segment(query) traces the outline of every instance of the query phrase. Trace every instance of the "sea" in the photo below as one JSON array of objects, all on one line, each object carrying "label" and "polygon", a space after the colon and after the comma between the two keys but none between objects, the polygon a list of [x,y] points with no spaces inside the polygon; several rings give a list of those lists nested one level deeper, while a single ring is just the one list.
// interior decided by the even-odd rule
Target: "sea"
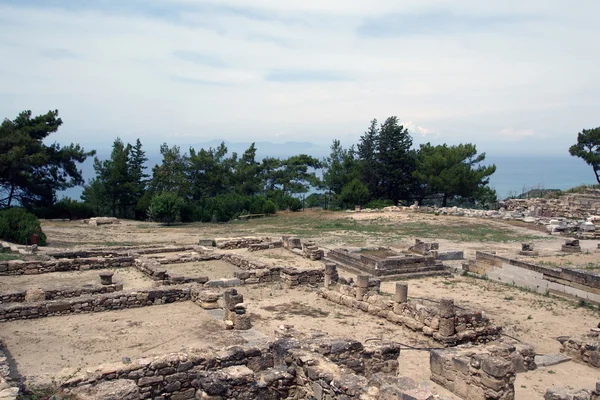
[{"label": "sea", "polygon": [[561,156],[491,156],[488,152],[484,165],[495,164],[497,168],[495,173],[490,178],[490,186],[495,189],[501,199],[514,195],[518,195],[533,189],[557,189],[564,190],[581,185],[597,184],[593,168],[580,159],[569,155]]},{"label": "sea", "polygon": [[[564,190],[584,184],[588,185],[597,183],[592,168],[580,159],[569,155],[551,156],[538,155],[530,156],[513,156],[501,155],[493,156],[488,153],[483,165],[495,164],[497,168],[495,173],[490,178],[490,186],[496,190],[500,199],[522,194],[532,189],[557,189]],[[82,192],[82,187],[75,187],[59,193],[58,197],[68,196],[74,199],[79,199]],[[83,174],[86,181],[94,177],[93,163],[90,158],[83,166]],[[160,162],[160,155],[151,154],[147,171],[150,173],[153,165]]]}]

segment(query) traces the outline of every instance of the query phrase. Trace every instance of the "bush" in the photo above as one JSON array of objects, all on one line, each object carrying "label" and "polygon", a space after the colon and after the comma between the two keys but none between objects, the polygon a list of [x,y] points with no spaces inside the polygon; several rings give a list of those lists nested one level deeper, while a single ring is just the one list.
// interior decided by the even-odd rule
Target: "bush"
[{"label": "bush", "polygon": [[182,199],[174,193],[163,193],[153,197],[148,212],[148,216],[150,220],[164,223],[168,225],[176,221],[179,216],[181,208],[183,205],[183,199]]},{"label": "bush", "polygon": [[46,245],[46,236],[42,231],[39,219],[33,214],[28,212],[22,208],[12,208],[0,211],[0,238],[17,244],[30,245],[32,236],[35,234],[39,234],[39,245]]},{"label": "bush", "polygon": [[269,215],[275,214],[277,210],[276,206],[274,202],[270,200],[268,200],[263,204],[262,211],[263,213]]}]

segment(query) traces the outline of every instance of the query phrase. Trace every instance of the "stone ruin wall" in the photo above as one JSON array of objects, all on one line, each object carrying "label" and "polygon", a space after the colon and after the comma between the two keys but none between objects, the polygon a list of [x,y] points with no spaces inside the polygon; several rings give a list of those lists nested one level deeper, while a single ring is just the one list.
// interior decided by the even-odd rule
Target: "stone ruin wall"
[{"label": "stone ruin wall", "polygon": [[234,399],[238,400],[263,399],[354,399],[371,400],[397,398],[432,398],[431,393],[421,388],[411,379],[397,377],[400,346],[392,342],[366,346],[354,340],[307,339],[281,338],[268,345],[257,347],[234,346],[220,351],[185,352],[134,360],[129,364],[100,365],[93,373],[82,374],[72,377],[61,386],[68,393],[90,396],[104,389],[113,393],[120,387],[120,399],[169,398],[174,400],[191,399]]},{"label": "stone ruin wall", "polygon": [[165,289],[159,288],[153,288],[109,293],[100,295],[87,295],[59,300],[51,300],[27,303],[14,303],[6,305],[0,305],[0,323],[13,320],[32,319],[60,315],[87,313],[133,308],[190,300],[190,293],[192,289],[188,286],[171,286]]},{"label": "stone ruin wall", "polygon": [[[49,289],[45,289],[38,293],[43,295],[43,300],[56,300],[81,296],[83,295],[111,293],[121,291],[123,288],[121,284],[99,285],[90,285],[78,287],[65,287]],[[29,301],[28,296],[28,290],[16,290],[0,293],[0,304],[13,303],[17,303]]]},{"label": "stone ruin wall", "polygon": [[370,291],[363,295],[362,300],[357,299],[358,288],[346,285],[337,285],[331,289],[323,289],[318,292],[319,296],[332,302],[365,312],[383,318],[392,323],[406,327],[414,331],[419,332],[443,344],[452,346],[459,343],[478,342],[487,342],[497,339],[501,332],[501,327],[493,325],[489,319],[481,312],[457,309],[454,308],[454,304],[429,306],[413,302],[400,302],[393,300],[388,296],[383,296]]},{"label": "stone ruin wall", "polygon": [[0,263],[0,276],[5,275],[17,275],[40,274],[52,272],[73,271],[80,271],[93,269],[116,268],[122,268],[134,266],[134,258],[131,256],[114,256],[116,257],[104,258],[66,259],[62,259],[46,261],[31,261],[11,260]]},{"label": "stone ruin wall", "polygon": [[0,399],[6,400],[11,399],[16,399],[19,393],[19,389],[16,383],[11,377],[11,372],[10,365],[3,342],[0,338]]},{"label": "stone ruin wall", "polygon": [[507,284],[513,284],[520,287],[527,288],[541,294],[551,293],[578,299],[584,299],[600,304],[600,275],[589,271],[545,266],[508,258],[484,252],[477,251],[475,263],[469,264],[463,266],[467,271],[487,276],[491,280]]},{"label": "stone ruin wall", "polygon": [[522,211],[529,210],[534,217],[562,217],[576,219],[584,219],[592,215],[600,215],[600,190],[596,189],[586,189],[585,193],[579,193],[564,195],[557,199],[545,199],[541,198],[521,199],[511,199],[501,202],[500,206],[509,211]]},{"label": "stone ruin wall", "polygon": [[560,351],[574,361],[596,368],[600,368],[600,338],[598,333],[590,333],[589,335],[576,337],[559,337],[558,339],[561,343],[561,347]]},{"label": "stone ruin wall", "polygon": [[462,398],[472,400],[500,399],[506,400],[515,398],[514,383],[517,372],[524,372],[536,369],[535,358],[535,352],[532,346],[526,345],[491,344],[486,346],[471,347],[469,346],[449,349],[431,350],[430,357],[431,380],[441,385]]}]

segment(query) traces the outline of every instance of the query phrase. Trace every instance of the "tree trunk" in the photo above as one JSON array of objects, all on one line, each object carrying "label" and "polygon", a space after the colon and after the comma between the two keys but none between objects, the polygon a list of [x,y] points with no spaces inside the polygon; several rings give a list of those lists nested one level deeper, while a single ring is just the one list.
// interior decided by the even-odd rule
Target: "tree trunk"
[{"label": "tree trunk", "polygon": [[10,193],[8,199],[7,208],[10,208],[12,200],[14,193],[15,187],[12,183]]},{"label": "tree trunk", "polygon": [[442,206],[442,207],[446,207],[447,205],[448,194],[446,193],[444,193],[443,201]]},{"label": "tree trunk", "polygon": [[598,183],[600,184],[600,179],[599,172],[598,172],[600,169],[600,165],[593,165],[594,172]]}]

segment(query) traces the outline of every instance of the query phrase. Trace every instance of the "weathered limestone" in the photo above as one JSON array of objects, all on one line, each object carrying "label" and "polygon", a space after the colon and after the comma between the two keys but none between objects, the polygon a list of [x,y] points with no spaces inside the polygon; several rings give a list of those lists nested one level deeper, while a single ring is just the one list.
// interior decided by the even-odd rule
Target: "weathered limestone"
[{"label": "weathered limestone", "polygon": [[564,252],[577,253],[581,252],[581,248],[580,245],[579,240],[575,239],[567,239],[563,245],[562,246],[562,251]]},{"label": "weathered limestone", "polygon": [[227,329],[243,330],[247,330],[252,327],[250,318],[246,313],[246,306],[243,302],[243,295],[239,294],[236,289],[230,289],[223,292],[224,316],[224,321],[225,319]]},{"label": "weathered limestone", "polygon": [[25,302],[38,302],[45,301],[46,299],[46,293],[43,289],[39,288],[32,288],[27,290],[24,299]]},{"label": "weathered limestone", "polygon": [[600,336],[596,332],[592,332],[584,336],[576,337],[572,337],[562,336],[557,338],[562,345],[560,352],[572,358],[573,361],[590,365],[596,368],[600,368]]},{"label": "weathered limestone", "polygon": [[358,301],[362,301],[364,297],[368,290],[369,284],[369,276],[367,275],[358,275],[357,277],[356,290],[356,298]]},{"label": "weathered limestone", "polygon": [[396,283],[395,290],[395,301],[398,303],[406,303],[408,299],[408,285],[404,283]]},{"label": "weathered limestone", "polygon": [[217,249],[229,249],[246,248],[252,244],[257,244],[265,242],[272,242],[271,238],[267,237],[240,237],[236,238],[216,238],[214,239]]},{"label": "weathered limestone", "polygon": [[441,263],[436,263],[435,256],[430,254],[426,256],[421,255],[403,254],[385,248],[369,249],[351,249],[342,248],[331,250],[326,256],[327,261],[336,262],[341,268],[358,273],[366,273],[384,279],[415,278],[429,276],[446,276],[451,274],[450,269],[446,267]]},{"label": "weathered limestone", "polygon": [[538,251],[534,250],[534,246],[533,243],[522,243],[521,250],[519,253],[520,255],[529,256],[537,256],[539,255]]},{"label": "weathered limestone", "polygon": [[531,262],[499,256],[488,252],[477,251],[475,263],[463,264],[463,269],[486,277],[491,280],[528,289],[541,294],[549,293],[580,300],[600,303],[600,276],[592,271],[573,268],[547,266],[535,264]]},{"label": "weathered limestone", "polygon": [[114,273],[112,272],[103,272],[99,274],[101,280],[101,284],[104,285],[110,285],[113,283],[112,280]]},{"label": "weathered limestone", "polygon": [[[40,318],[59,315],[100,312],[114,310],[142,307],[190,300],[190,286],[170,286],[167,290],[163,287],[114,292],[97,295],[82,295],[78,297],[56,300],[49,300],[32,303],[14,303],[0,306],[0,322],[15,320]],[[102,287],[113,288],[114,284]]]},{"label": "weathered limestone", "polygon": [[531,346],[523,346],[519,349],[512,345],[500,344],[474,347],[470,346],[439,350],[431,350],[430,356],[431,380],[441,385],[462,398],[472,400],[502,399],[506,400],[514,399],[514,384],[516,372],[523,372],[536,368],[532,358],[536,355]]},{"label": "weathered limestone", "polygon": [[81,258],[75,259],[64,259],[45,261],[29,261],[13,260],[0,262],[0,276],[5,275],[25,275],[40,274],[52,272],[67,271],[73,271],[97,269],[131,267],[134,263],[134,258],[130,256],[118,256],[114,257]]},{"label": "weathered limestone", "polygon": [[454,300],[451,298],[442,298],[439,305],[439,334],[444,338],[449,338],[455,334],[455,317],[456,317],[454,305]]},{"label": "weathered limestone", "polygon": [[325,263],[324,286],[327,290],[329,288],[331,284],[335,283],[338,279],[337,266],[335,263]]},{"label": "weathered limestone", "polygon": [[375,316],[383,318],[392,323],[405,326],[410,329],[421,333],[446,346],[454,346],[459,343],[479,342],[484,343],[495,340],[499,337],[502,328],[494,325],[481,312],[468,310],[455,310],[453,299],[444,299],[443,305],[433,306],[411,301],[400,303],[387,296],[379,295],[377,290],[370,290],[363,297],[361,301],[357,299],[358,286],[350,286],[339,283],[329,290],[325,289],[318,292],[319,296],[338,304],[365,312]]}]

